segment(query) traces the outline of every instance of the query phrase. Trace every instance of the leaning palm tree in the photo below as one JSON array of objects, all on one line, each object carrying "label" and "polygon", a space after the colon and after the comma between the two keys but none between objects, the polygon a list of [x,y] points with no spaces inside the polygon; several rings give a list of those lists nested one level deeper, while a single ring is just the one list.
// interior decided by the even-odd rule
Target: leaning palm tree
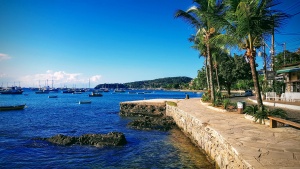
[{"label": "leaning palm tree", "polygon": [[225,34],[218,35],[212,40],[216,43],[226,43],[230,45],[234,45],[239,44],[239,47],[245,50],[245,54],[244,55],[250,64],[253,82],[254,82],[254,88],[256,92],[256,99],[259,107],[261,108],[263,104],[260,92],[260,90],[256,68],[256,64],[255,60],[256,56],[256,49],[262,46],[262,41],[264,37],[271,34],[274,29],[279,27],[283,20],[287,18],[287,15],[279,11],[271,10],[276,5],[273,0],[225,0],[227,5],[226,20],[228,21],[225,25],[223,21],[222,23],[225,30]]},{"label": "leaning palm tree", "polygon": [[208,62],[209,74],[209,80],[211,92],[211,101],[214,102],[215,100],[215,92],[214,85],[212,77],[213,79],[212,59],[210,51],[211,46],[210,45],[210,39],[216,31],[218,29],[214,26],[217,16],[224,13],[221,13],[224,11],[223,6],[222,0],[195,0],[193,1],[197,4],[196,5],[191,7],[187,11],[179,10],[176,12],[175,17],[180,17],[184,19],[189,23],[196,28],[197,34],[196,32],[196,36],[200,36],[205,38],[200,38],[198,39],[203,39],[202,43],[204,43],[206,47],[206,51],[205,51],[207,58]]}]

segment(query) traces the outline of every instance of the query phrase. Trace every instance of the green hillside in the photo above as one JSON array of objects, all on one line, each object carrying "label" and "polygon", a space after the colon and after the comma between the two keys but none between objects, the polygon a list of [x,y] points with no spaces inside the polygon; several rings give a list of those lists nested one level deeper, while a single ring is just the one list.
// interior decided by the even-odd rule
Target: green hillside
[{"label": "green hillside", "polygon": [[132,82],[121,84],[116,84],[118,83],[112,84],[100,84],[95,87],[95,89],[102,88],[136,88],[140,89],[145,88],[155,88],[174,89],[184,89],[188,87],[189,82],[191,82],[192,78],[188,77],[169,77],[165,78],[161,78],[152,80],[148,80]]}]

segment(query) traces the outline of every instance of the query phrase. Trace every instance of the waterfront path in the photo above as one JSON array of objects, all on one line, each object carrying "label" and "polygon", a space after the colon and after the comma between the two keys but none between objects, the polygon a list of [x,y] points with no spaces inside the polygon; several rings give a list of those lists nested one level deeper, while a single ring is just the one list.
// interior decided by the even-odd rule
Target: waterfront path
[{"label": "waterfront path", "polygon": [[211,128],[217,132],[222,136],[240,158],[254,168],[268,168],[272,169],[281,168],[290,169],[295,168],[300,168],[300,130],[294,128],[288,127],[271,128],[266,125],[257,124],[250,120],[244,118],[244,114],[240,114],[229,112],[219,111],[215,109],[211,109],[208,105],[200,102],[200,99],[187,99],[185,100],[178,100],[177,105],[179,109],[187,113],[197,119],[202,123],[207,125],[207,127]]}]

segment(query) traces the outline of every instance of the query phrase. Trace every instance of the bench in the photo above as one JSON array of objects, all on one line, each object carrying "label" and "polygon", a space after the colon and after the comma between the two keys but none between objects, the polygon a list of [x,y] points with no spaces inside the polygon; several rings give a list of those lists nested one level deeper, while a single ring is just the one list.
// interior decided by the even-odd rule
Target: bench
[{"label": "bench", "polygon": [[270,120],[270,127],[272,128],[276,128],[277,126],[277,122],[283,123],[284,124],[288,124],[288,125],[296,127],[300,129],[300,123],[293,122],[291,121],[276,117],[268,116],[268,117]]},{"label": "bench", "polygon": [[278,98],[276,94],[276,92],[266,92],[266,100],[272,100],[270,99],[278,100]]},{"label": "bench", "polygon": [[299,101],[300,99],[300,92],[286,92],[285,95],[285,100],[288,101],[294,102],[295,101]]},{"label": "bench", "polygon": [[236,107],[235,109],[235,106],[229,105],[231,106],[228,106],[226,110],[231,112],[235,111]]}]

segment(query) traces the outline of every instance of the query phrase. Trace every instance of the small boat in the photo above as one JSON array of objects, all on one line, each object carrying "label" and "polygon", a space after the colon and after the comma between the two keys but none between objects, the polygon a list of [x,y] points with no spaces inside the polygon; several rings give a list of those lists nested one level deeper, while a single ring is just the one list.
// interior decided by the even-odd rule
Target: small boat
[{"label": "small boat", "polygon": [[99,90],[102,92],[109,92],[109,89],[107,88],[100,88]]},{"label": "small boat", "polygon": [[49,90],[40,90],[38,91],[34,92],[37,94],[49,94]]},{"label": "small boat", "polygon": [[91,92],[93,93],[89,94],[89,97],[102,97],[103,95],[101,93],[97,92]]},{"label": "small boat", "polygon": [[79,104],[91,104],[91,101],[90,100],[87,100],[83,101],[79,101]]},{"label": "small boat", "polygon": [[79,91],[75,91],[71,94],[81,94],[83,93]]},{"label": "small boat", "polygon": [[57,98],[59,96],[55,95],[52,95],[48,96],[48,98]]},{"label": "small boat", "polygon": [[74,90],[63,90],[62,93],[74,93]]},{"label": "small boat", "polygon": [[137,92],[137,94],[146,94],[143,92]]},{"label": "small boat", "polygon": [[9,106],[0,106],[0,111],[16,110],[21,110],[25,108],[26,104],[21,105]]},{"label": "small boat", "polygon": [[115,89],[114,92],[117,93],[124,93],[126,91],[122,89]]},{"label": "small boat", "polygon": [[16,86],[14,87],[10,87],[12,88],[5,89],[1,91],[0,92],[2,94],[22,94],[23,92],[23,90]]}]

